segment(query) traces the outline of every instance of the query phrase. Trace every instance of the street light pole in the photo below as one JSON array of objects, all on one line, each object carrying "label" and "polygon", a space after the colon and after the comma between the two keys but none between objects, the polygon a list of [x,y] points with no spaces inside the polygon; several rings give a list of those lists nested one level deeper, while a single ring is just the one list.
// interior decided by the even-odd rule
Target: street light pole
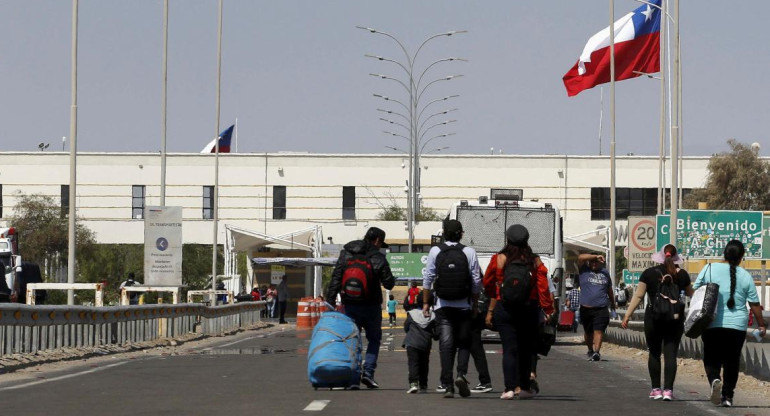
[{"label": "street light pole", "polygon": [[[406,64],[390,59],[375,55],[365,54],[366,57],[394,63],[403,69],[409,79],[409,86],[394,78],[375,74],[370,74],[385,79],[398,81],[409,93],[408,117],[404,117],[409,121],[409,178],[407,182],[407,215],[408,249],[409,253],[413,252],[414,232],[414,225],[416,213],[419,209],[418,193],[419,169],[419,142],[420,138],[419,131],[419,101],[421,96],[430,85],[441,80],[449,80],[462,75],[453,75],[438,79],[428,84],[420,91],[419,87],[421,79],[431,67],[441,62],[446,62],[458,60],[468,62],[462,58],[451,57],[438,60],[426,66],[415,83],[414,69],[415,61],[421,50],[428,42],[435,38],[463,33],[468,31],[450,31],[436,34],[425,39],[419,46],[414,54],[410,55],[405,46],[393,35],[369,27],[355,26],[359,29],[365,30],[373,34],[379,34],[387,37],[394,41],[402,50],[406,59]],[[383,96],[374,94],[386,100],[395,101]],[[394,124],[398,124],[388,120],[384,120]],[[444,100],[452,96],[443,98]]]}]

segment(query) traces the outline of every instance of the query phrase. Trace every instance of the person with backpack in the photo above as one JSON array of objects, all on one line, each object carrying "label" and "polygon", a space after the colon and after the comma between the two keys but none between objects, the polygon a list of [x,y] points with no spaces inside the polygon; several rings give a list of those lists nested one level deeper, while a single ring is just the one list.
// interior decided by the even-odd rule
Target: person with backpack
[{"label": "person with backpack", "polygon": [[[136,285],[137,283],[135,280],[135,275],[133,272],[129,272],[127,280],[121,283],[118,290],[122,293],[124,287],[130,287]],[[129,305],[138,305],[140,296],[138,292],[131,291],[133,292],[129,292]]]},{"label": "person with backpack", "polygon": [[484,289],[491,302],[485,320],[487,327],[498,330],[503,347],[502,363],[504,376],[505,389],[500,399],[506,400],[534,398],[537,393],[531,389],[530,376],[532,365],[532,357],[538,333],[538,314],[541,308],[548,318],[554,313],[553,301],[549,290],[548,271],[546,267],[528,244],[529,233],[526,227],[515,223],[506,230],[506,245],[492,257],[484,275]]},{"label": "person with backpack", "polygon": [[[693,292],[689,274],[680,267],[683,262],[674,245],[667,244],[662,250],[652,255],[651,260],[659,264],[645,270],[640,277],[635,293],[631,299],[621,324],[622,328],[627,329],[629,321],[638,305],[643,302],[646,293],[648,297],[648,304],[644,316],[644,330],[649,353],[648,358],[648,369],[651,381],[650,399],[668,401],[673,400],[673,387],[677,370],[677,356],[681,339],[684,332],[684,295],[691,296]],[[664,381],[661,390],[661,352],[665,361],[664,372]]]},{"label": "person with backpack", "polygon": [[578,284],[581,290],[580,319],[584,329],[584,337],[588,350],[588,361],[601,361],[600,351],[604,332],[609,324],[610,316],[608,305],[614,313],[616,305],[612,282],[609,271],[605,267],[604,255],[583,253],[578,256],[579,269]]},{"label": "person with backpack", "polygon": [[[337,295],[340,295],[345,314],[353,320],[361,331],[362,327],[366,334],[367,346],[361,381],[368,389],[380,388],[374,377],[382,334],[382,295],[381,286],[388,290],[394,288],[395,280],[385,255],[379,249],[389,247],[385,240],[386,232],[376,227],[369,227],[363,240],[354,240],[344,246],[332,273],[332,277],[325,297],[333,308],[336,304]],[[356,390],[357,384],[350,387]]]},{"label": "person with backpack", "polygon": [[423,274],[423,312],[426,317],[430,315],[429,304],[429,291],[433,291],[436,298],[434,309],[439,336],[439,348],[441,368],[440,389],[444,390],[444,398],[453,398],[456,386],[461,397],[467,397],[471,394],[469,384],[464,373],[458,371],[457,377],[453,379],[453,370],[456,354],[458,359],[457,368],[467,370],[470,357],[472,315],[476,311],[479,292],[481,291],[481,273],[475,249],[459,244],[463,234],[462,224],[456,220],[446,220],[443,225],[443,235],[445,242],[431,248],[429,252]]},{"label": "person with backpack", "polygon": [[422,302],[421,298],[418,302],[418,297],[420,295],[421,291],[418,285],[417,281],[411,281],[410,287],[406,296],[404,300],[403,307],[407,312],[417,307],[419,302],[421,306]]},{"label": "person with backpack", "polygon": [[747,303],[758,325],[758,335],[765,337],[767,325],[763,317],[759,299],[752,276],[744,269],[739,266],[745,253],[744,245],[739,240],[730,240],[724,248],[724,262],[709,264],[700,272],[693,286],[696,289],[705,284],[714,283],[719,284],[719,292],[715,318],[701,336],[703,343],[703,362],[707,378],[711,388],[710,397],[712,403],[726,407],[732,407],[734,403],[734,392],[737,382],[742,348],[746,338],[748,316]]}]

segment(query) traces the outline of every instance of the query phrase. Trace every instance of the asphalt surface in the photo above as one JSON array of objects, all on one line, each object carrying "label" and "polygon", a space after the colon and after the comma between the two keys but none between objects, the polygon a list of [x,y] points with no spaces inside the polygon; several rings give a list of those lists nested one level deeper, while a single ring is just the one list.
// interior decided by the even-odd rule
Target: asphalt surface
[{"label": "asphalt surface", "polygon": [[[717,408],[707,401],[705,392],[691,391],[674,392],[680,397],[671,402],[650,401],[647,397],[649,382],[643,368],[619,358],[593,362],[586,361],[582,348],[563,337],[539,366],[541,394],[533,400],[499,401],[502,384],[500,344],[486,344],[494,391],[490,393],[473,394],[468,398],[445,399],[433,390],[437,386],[440,368],[436,343],[431,360],[431,390],[426,394],[407,395],[407,370],[406,355],[401,346],[404,330],[385,328],[376,378],[381,389],[353,391],[313,389],[308,382],[306,372],[306,355],[310,331],[295,331],[292,325],[280,325],[205,342],[186,344],[175,349],[115,355],[52,368],[43,367],[0,379],[0,399],[4,415],[272,415],[326,414],[331,415],[388,415],[409,414],[432,415],[468,414],[577,415],[701,415],[708,414],[751,415],[770,414],[770,409],[763,406]],[[479,381],[472,363],[468,377],[472,387]]]}]

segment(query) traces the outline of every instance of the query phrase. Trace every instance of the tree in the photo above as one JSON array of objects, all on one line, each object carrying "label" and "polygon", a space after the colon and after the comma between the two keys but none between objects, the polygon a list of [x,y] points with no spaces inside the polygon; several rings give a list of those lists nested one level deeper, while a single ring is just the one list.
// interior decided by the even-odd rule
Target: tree
[{"label": "tree", "polygon": [[[15,214],[10,218],[10,225],[16,228],[20,246],[20,252],[24,260],[38,263],[46,278],[50,278],[57,269],[66,264],[68,253],[68,218],[54,201],[52,197],[37,194],[27,195],[18,192]],[[76,264],[82,265],[93,256],[95,245],[95,233],[80,222],[76,222]]]},{"label": "tree", "polygon": [[705,187],[701,189],[696,189],[683,201],[686,208],[697,208],[697,202],[706,202],[709,209],[720,210],[745,210],[762,211],[770,208],[770,163],[758,157],[758,151],[733,139],[727,141],[732,151],[716,154],[711,158],[707,167],[709,172]]},{"label": "tree", "polygon": [[[382,210],[377,214],[376,219],[384,221],[407,221],[407,216],[406,209],[400,207],[395,197],[391,193],[386,193],[388,200],[387,204],[382,202],[379,198],[375,197],[376,203]],[[441,221],[442,218],[433,208],[423,207],[421,203],[417,208],[415,215],[415,221]]]}]

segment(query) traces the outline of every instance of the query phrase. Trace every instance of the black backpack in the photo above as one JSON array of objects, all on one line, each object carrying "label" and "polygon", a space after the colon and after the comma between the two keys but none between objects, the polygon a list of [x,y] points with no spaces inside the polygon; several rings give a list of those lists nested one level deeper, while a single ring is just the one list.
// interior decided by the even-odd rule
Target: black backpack
[{"label": "black backpack", "polygon": [[658,289],[658,292],[651,301],[653,318],[660,321],[673,321],[680,320],[684,315],[684,304],[680,296],[680,288],[669,274],[664,275],[659,271],[661,278]]},{"label": "black backpack", "polygon": [[342,284],[341,293],[343,301],[349,303],[363,303],[370,299],[370,291],[369,286],[373,280],[373,271],[372,266],[365,255],[359,254],[352,254],[348,259],[342,275]]},{"label": "black backpack", "polygon": [[472,280],[467,257],[463,251],[464,246],[462,244],[448,245],[443,243],[438,246],[441,251],[437,256],[435,261],[436,269],[436,280],[433,287],[438,297],[447,300],[457,300],[470,298],[472,289]]},{"label": "black backpack", "polygon": [[505,264],[503,281],[500,287],[500,294],[502,302],[507,306],[521,306],[526,304],[530,301],[531,283],[532,278],[531,271],[532,265],[516,260]]}]

